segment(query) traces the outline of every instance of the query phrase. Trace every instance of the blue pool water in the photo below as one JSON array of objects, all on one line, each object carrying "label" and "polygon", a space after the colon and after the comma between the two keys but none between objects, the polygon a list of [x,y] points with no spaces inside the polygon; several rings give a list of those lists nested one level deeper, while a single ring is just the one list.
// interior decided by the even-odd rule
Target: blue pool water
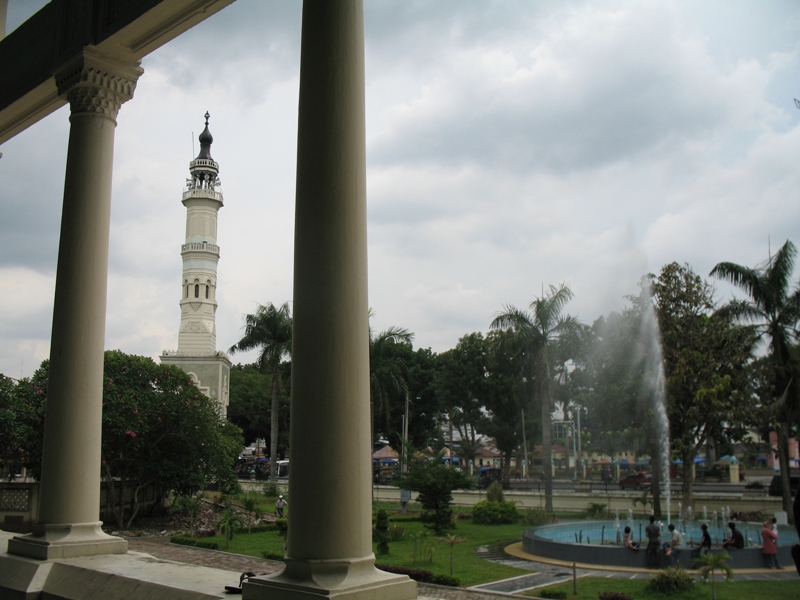
[{"label": "blue pool water", "polygon": [[[536,529],[536,535],[544,539],[561,542],[597,545],[604,544],[621,544],[624,528],[630,525],[634,541],[646,543],[645,528],[649,521],[645,520],[628,521],[620,519],[618,530],[615,521],[600,522],[596,521],[576,522],[542,526]],[[698,543],[702,537],[700,526],[703,521],[671,521],[682,534],[686,544]],[[761,544],[761,523],[737,523],[737,528],[743,533],[747,547]],[[729,536],[729,529],[720,521],[716,523],[708,521],[708,530],[714,546],[718,546]],[[796,530],[790,526],[779,526],[779,536],[778,545],[789,546],[799,542]],[[657,522],[662,528],[662,540],[667,540],[669,534],[666,521]]]}]

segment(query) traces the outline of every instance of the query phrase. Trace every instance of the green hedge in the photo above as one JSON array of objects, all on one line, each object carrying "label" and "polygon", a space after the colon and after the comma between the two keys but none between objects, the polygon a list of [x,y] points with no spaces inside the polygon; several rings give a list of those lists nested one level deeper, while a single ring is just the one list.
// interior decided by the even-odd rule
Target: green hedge
[{"label": "green hedge", "polygon": [[193,538],[185,535],[177,535],[170,538],[170,543],[207,549],[218,550],[219,548],[219,544],[215,542],[211,542],[200,539]]},{"label": "green hedge", "polygon": [[376,564],[375,567],[379,569],[387,572],[406,575],[412,579],[419,582],[452,587],[460,587],[460,581],[457,577],[453,577],[448,575],[439,575],[435,574],[430,571],[421,569],[413,569],[395,566]]},{"label": "green hedge", "polygon": [[484,525],[497,524],[513,524],[517,522],[520,516],[518,511],[514,502],[497,502],[483,501],[476,504],[473,508],[473,523]]}]

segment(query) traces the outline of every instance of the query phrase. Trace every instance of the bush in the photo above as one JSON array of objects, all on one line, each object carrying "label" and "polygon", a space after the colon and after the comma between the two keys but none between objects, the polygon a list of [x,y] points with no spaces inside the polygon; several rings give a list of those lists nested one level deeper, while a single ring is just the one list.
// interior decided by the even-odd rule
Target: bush
[{"label": "bush", "polygon": [[483,501],[476,504],[473,509],[473,519],[474,523],[483,525],[490,524],[515,524],[519,519],[519,512],[513,502],[497,502]]},{"label": "bush", "polygon": [[650,580],[649,586],[651,590],[661,593],[668,594],[691,590],[694,584],[694,580],[692,576],[679,567],[675,568],[667,568],[654,575]]},{"label": "bush", "polygon": [[375,530],[377,545],[377,552],[379,555],[388,554],[389,550],[388,542],[389,540],[389,521],[387,512],[383,508],[377,512]]},{"label": "bush", "polygon": [[460,579],[456,577],[443,574],[438,575],[433,575],[430,583],[437,585],[453,587],[460,587]]},{"label": "bush", "polygon": [[522,516],[522,520],[525,525],[534,526],[542,525],[548,522],[548,517],[546,512],[541,508],[527,508]]},{"label": "bush", "polygon": [[590,502],[587,508],[587,516],[590,518],[596,518],[601,519],[605,518],[609,515],[606,510],[606,504],[600,503]]},{"label": "bush", "polygon": [[375,567],[386,572],[398,574],[403,574],[418,582],[455,587],[460,587],[460,579],[446,575],[437,575],[428,570],[420,569],[413,569],[389,565],[375,564]]},{"label": "bush", "polygon": [[207,549],[218,550],[219,548],[219,543],[200,540],[183,535],[177,535],[170,538],[170,543],[196,547]]},{"label": "bush", "polygon": [[405,537],[405,528],[401,525],[394,523],[390,523],[388,529],[389,541],[395,542],[403,540]]},{"label": "bush", "polygon": [[486,493],[487,501],[492,502],[504,502],[504,497],[502,485],[499,481],[493,481],[488,487]]},{"label": "bush", "polygon": [[277,485],[274,483],[266,483],[263,487],[262,491],[265,496],[272,497],[279,495],[279,491]]},{"label": "bush", "polygon": [[599,600],[633,600],[631,596],[627,594],[620,592],[609,591],[599,592]]},{"label": "bush", "polygon": [[548,589],[546,588],[537,593],[541,598],[559,600],[566,600],[567,594],[564,590],[560,589]]},{"label": "bush", "polygon": [[270,552],[266,551],[262,551],[261,554],[262,558],[270,560],[279,561],[284,561],[284,555]]},{"label": "bush", "polygon": [[745,485],[745,489],[756,489],[760,490],[765,488],[766,487],[763,482],[759,481],[753,481]]}]

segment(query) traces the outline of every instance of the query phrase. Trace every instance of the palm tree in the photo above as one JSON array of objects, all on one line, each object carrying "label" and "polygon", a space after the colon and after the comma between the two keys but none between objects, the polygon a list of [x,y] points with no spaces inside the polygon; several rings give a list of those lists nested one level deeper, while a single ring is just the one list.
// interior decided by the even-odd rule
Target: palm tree
[{"label": "palm tree", "polygon": [[250,533],[252,524],[261,517],[262,513],[260,502],[260,496],[253,493],[249,493],[242,496],[240,500],[242,507],[248,514],[248,533]]},{"label": "palm tree", "polygon": [[693,566],[700,567],[699,571],[704,581],[707,581],[710,573],[711,579],[712,600],[716,600],[715,579],[715,571],[720,570],[726,572],[726,580],[733,579],[733,571],[727,562],[731,557],[725,550],[718,553],[704,552],[692,562]]},{"label": "palm tree", "polygon": [[243,525],[243,521],[240,515],[229,505],[223,512],[218,524],[219,530],[225,535],[226,545],[227,549],[231,540],[233,539],[235,531]]},{"label": "palm tree", "polygon": [[369,348],[370,352],[370,394],[374,436],[376,426],[384,435],[389,435],[391,430],[391,412],[394,407],[405,400],[409,392],[408,386],[409,376],[408,364],[397,351],[397,346],[401,344],[411,345],[414,334],[403,328],[393,326],[374,335],[370,328]]},{"label": "palm tree", "polygon": [[509,343],[510,350],[525,354],[528,359],[532,376],[536,383],[535,389],[540,403],[542,420],[543,476],[545,487],[545,511],[553,512],[552,489],[552,434],[551,413],[553,409],[553,379],[550,352],[550,345],[562,336],[579,328],[579,323],[574,317],[562,314],[566,304],[574,295],[567,285],[562,283],[558,287],[550,285],[548,291],[531,302],[527,311],[518,309],[511,305],[505,305],[505,310],[494,318],[491,325],[492,329],[506,330],[509,335],[501,336],[499,344]]},{"label": "palm tree", "polygon": [[765,262],[753,268],[727,262],[717,263],[710,275],[732,283],[746,293],[750,299],[735,299],[721,308],[719,312],[753,324],[760,339],[768,340],[768,357],[772,361],[774,393],[778,399],[772,407],[780,417],[777,429],[783,499],[783,509],[792,516],[792,503],[789,478],[789,468],[788,433],[798,413],[797,365],[792,360],[792,348],[798,337],[797,325],[800,320],[800,288],[791,289],[791,281],[797,249],[789,240]]},{"label": "palm tree", "polygon": [[246,315],[242,338],[228,350],[231,354],[256,349],[261,350],[256,363],[261,372],[271,376],[270,479],[274,481],[277,473],[277,451],[278,443],[280,398],[282,386],[281,377],[281,365],[284,359],[291,356],[292,320],[288,302],[276,308],[272,303],[258,306],[255,313]]},{"label": "palm tree", "polygon": [[454,572],[453,555],[453,551],[455,544],[460,543],[467,540],[451,534],[446,534],[445,536],[437,539],[446,543],[450,546],[450,574],[452,577]]}]

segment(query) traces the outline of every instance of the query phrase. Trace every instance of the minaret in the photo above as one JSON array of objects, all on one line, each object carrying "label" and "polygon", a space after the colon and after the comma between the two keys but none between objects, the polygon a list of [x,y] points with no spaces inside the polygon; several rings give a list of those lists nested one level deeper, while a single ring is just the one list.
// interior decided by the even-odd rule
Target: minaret
[{"label": "minaret", "polygon": [[182,203],[187,208],[185,242],[181,248],[183,271],[180,302],[181,314],[177,351],[165,351],[160,359],[163,364],[175,364],[188,372],[203,392],[220,402],[223,416],[227,410],[230,361],[225,353],[216,351],[216,334],[215,315],[217,307],[216,295],[219,248],[217,241],[218,210],[223,206],[223,197],[218,176],[219,165],[211,156],[210,150],[213,139],[208,126],[210,116],[208,111],[205,115],[205,128],[199,137],[200,153],[189,165],[190,176],[182,195]]},{"label": "minaret", "polygon": [[217,243],[217,231],[218,211],[223,205],[223,198],[218,177],[219,165],[211,157],[210,150],[213,139],[208,127],[209,114],[205,113],[205,128],[199,137],[200,153],[190,164],[190,178],[186,180],[186,188],[183,193],[182,202],[187,210],[185,242],[181,249],[183,268],[181,307],[181,323],[179,333],[178,352],[197,353],[216,352],[216,330],[215,326],[217,266],[219,259],[219,247]]}]

